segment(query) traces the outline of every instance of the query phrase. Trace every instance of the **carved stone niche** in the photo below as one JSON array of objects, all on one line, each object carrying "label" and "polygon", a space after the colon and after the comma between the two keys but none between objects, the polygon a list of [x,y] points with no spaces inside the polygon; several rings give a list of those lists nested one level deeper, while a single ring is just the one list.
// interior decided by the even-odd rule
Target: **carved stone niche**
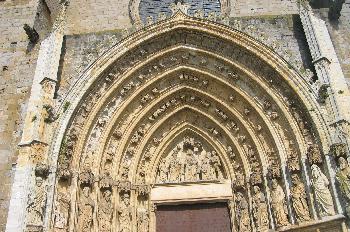
[{"label": "carved stone niche", "polygon": [[164,183],[178,183],[223,180],[221,179],[226,179],[221,160],[217,152],[207,144],[201,142],[198,138],[186,136],[172,146],[175,147],[161,158],[157,173],[157,178],[156,182],[159,184]]}]

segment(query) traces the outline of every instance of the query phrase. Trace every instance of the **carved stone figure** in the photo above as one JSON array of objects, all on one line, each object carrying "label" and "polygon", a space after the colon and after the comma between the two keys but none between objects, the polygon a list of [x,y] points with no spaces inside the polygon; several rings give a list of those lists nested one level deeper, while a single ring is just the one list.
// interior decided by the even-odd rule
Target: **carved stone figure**
[{"label": "carved stone figure", "polygon": [[218,179],[222,179],[223,177],[221,170],[221,162],[219,157],[216,152],[217,151],[212,151],[211,154],[211,162],[215,170],[216,174],[216,178]]},{"label": "carved stone figure", "polygon": [[118,211],[119,215],[119,223],[120,227],[119,231],[122,232],[131,232],[131,218],[132,212],[130,204],[130,195],[127,193],[126,193],[122,196],[122,200],[120,208]]},{"label": "carved stone figure", "polygon": [[172,155],[170,159],[169,166],[169,181],[172,182],[180,182],[182,178],[182,165],[179,159],[178,158],[178,154],[176,153],[180,152],[180,148],[177,148],[177,152],[176,150]]},{"label": "carved stone figure", "polygon": [[332,196],[328,187],[329,186],[329,182],[327,178],[322,172],[320,168],[315,164],[314,163],[311,167],[312,175],[312,184],[314,191],[317,208],[321,217],[330,216],[330,215],[334,215],[334,207],[333,203]]},{"label": "carved stone figure", "polygon": [[149,214],[147,210],[142,208],[143,209],[139,209],[137,213],[137,231],[140,232],[148,232],[149,230],[149,222],[150,224]]},{"label": "carved stone figure", "polygon": [[93,224],[93,215],[95,207],[95,204],[93,200],[90,195],[90,187],[86,186],[84,186],[82,191],[82,195],[80,197],[80,201],[78,205],[78,213],[79,211],[78,220],[78,231],[84,232],[88,232],[92,230],[91,229]]},{"label": "carved stone figure", "polygon": [[307,201],[306,192],[304,186],[299,177],[297,174],[293,174],[291,177],[292,184],[291,191],[292,203],[295,214],[296,219],[298,222],[302,222],[309,221],[310,219],[309,207]]},{"label": "carved stone figure", "polygon": [[214,167],[211,164],[211,153],[209,152],[207,152],[204,156],[201,163],[201,166],[202,180],[210,180],[215,179],[216,176]]},{"label": "carved stone figure", "polygon": [[30,225],[38,226],[42,226],[44,217],[46,201],[47,199],[47,195],[46,188],[43,182],[43,178],[39,176],[38,175],[35,179],[35,185],[34,192],[32,192],[29,196],[28,204],[27,208],[28,214],[27,224]]},{"label": "carved stone figure", "polygon": [[54,221],[54,225],[55,231],[66,231],[68,226],[69,213],[70,209],[70,196],[64,192],[59,192],[58,194],[58,198],[55,205]]},{"label": "carved stone figure", "polygon": [[208,152],[205,150],[201,142],[192,137],[186,136],[182,141],[178,143],[171,153],[163,158],[160,162],[158,169],[157,176],[157,183],[164,183],[168,182],[173,183],[177,183],[185,181],[188,182],[193,182],[203,180],[215,180],[224,178],[224,174],[221,161],[216,151]]},{"label": "carved stone figure", "polygon": [[287,212],[288,212],[285,198],[285,194],[282,188],[279,184],[276,179],[273,179],[272,182],[271,196],[272,196],[271,200],[271,204],[273,212],[273,213],[277,226],[283,226],[288,225],[288,221]]},{"label": "carved stone figure", "polygon": [[242,193],[240,192],[239,191],[236,195],[235,204],[235,223],[237,226],[237,231],[244,232],[250,232],[251,230],[250,220],[249,211],[249,205],[246,199]]},{"label": "carved stone figure", "polygon": [[300,170],[300,166],[298,158],[298,155],[294,145],[293,141],[290,141],[289,149],[288,166],[291,171],[298,171]]},{"label": "carved stone figure", "polygon": [[167,164],[165,159],[164,159],[160,162],[159,169],[158,182],[162,183],[166,183],[168,180],[168,178],[167,174],[168,176],[169,166]]},{"label": "carved stone figure", "polygon": [[350,215],[350,167],[348,162],[345,158],[341,157],[339,159],[339,169],[336,174],[337,182],[338,180],[339,187],[346,202],[346,210],[348,215]]},{"label": "carved stone figure", "polygon": [[267,205],[266,199],[264,195],[258,186],[254,186],[253,189],[253,215],[255,222],[257,231],[268,231],[269,229],[269,221]]},{"label": "carved stone figure", "polygon": [[318,164],[322,163],[322,158],[319,150],[317,145],[315,144],[310,143],[307,145],[309,145],[307,153],[308,158],[311,164]]},{"label": "carved stone figure", "polygon": [[228,206],[230,214],[231,228],[235,228],[235,202],[233,200],[229,200],[228,202]]},{"label": "carved stone figure", "polygon": [[185,180],[188,181],[197,181],[198,179],[198,173],[199,175],[198,168],[198,162],[194,156],[193,151],[191,150],[189,150],[187,156],[186,154],[185,170],[184,175],[185,173]]},{"label": "carved stone figure", "polygon": [[98,213],[99,223],[99,231],[105,232],[109,232],[111,231],[111,227],[113,212],[113,206],[111,198],[112,194],[112,192],[108,189],[102,193],[102,197],[99,203],[99,209]]}]

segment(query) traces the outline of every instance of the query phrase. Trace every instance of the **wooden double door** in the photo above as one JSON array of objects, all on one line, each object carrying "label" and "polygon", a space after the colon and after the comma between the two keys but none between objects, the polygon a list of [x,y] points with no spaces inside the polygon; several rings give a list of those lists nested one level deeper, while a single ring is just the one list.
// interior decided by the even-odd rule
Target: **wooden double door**
[{"label": "wooden double door", "polygon": [[156,217],[156,231],[159,232],[231,232],[231,227],[229,210],[227,204],[228,203],[221,202],[217,203],[208,203],[192,204],[170,205],[161,205],[157,206]]}]

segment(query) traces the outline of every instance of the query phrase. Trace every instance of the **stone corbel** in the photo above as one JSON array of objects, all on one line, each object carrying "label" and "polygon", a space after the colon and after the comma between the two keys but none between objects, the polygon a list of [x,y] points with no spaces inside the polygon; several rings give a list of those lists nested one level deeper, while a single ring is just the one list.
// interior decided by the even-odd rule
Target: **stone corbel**
[{"label": "stone corbel", "polygon": [[341,12],[343,4],[346,1],[344,0],[330,0],[329,3],[330,1],[329,11],[328,15],[330,20],[338,20],[341,15]]},{"label": "stone corbel", "polygon": [[149,195],[151,191],[151,186],[146,184],[142,185],[134,185],[133,188],[135,189],[138,196],[149,196]]},{"label": "stone corbel", "polygon": [[28,38],[32,44],[36,44],[37,43],[39,39],[39,35],[36,30],[32,27],[31,28],[28,24],[24,24],[23,28],[25,31],[28,37]]}]

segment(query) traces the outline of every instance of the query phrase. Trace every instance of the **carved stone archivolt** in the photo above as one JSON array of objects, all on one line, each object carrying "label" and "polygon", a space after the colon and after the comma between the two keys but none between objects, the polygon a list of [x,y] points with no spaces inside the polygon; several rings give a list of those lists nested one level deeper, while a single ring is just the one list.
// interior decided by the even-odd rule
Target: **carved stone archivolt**
[{"label": "carved stone archivolt", "polygon": [[[57,122],[59,131],[65,131],[65,135],[54,138],[58,164],[55,182],[50,183],[57,189],[54,195],[55,202],[54,219],[49,230],[106,231],[154,231],[155,214],[152,210],[152,191],[156,188],[199,186],[214,184],[227,184],[232,186],[231,223],[239,231],[265,231],[318,219],[310,217],[317,214],[321,217],[335,215],[338,209],[334,203],[333,190],[325,171],[328,164],[325,160],[323,147],[326,139],[320,131],[325,131],[317,103],[300,77],[288,65],[269,49],[244,34],[204,20],[193,19],[178,12],[171,18],[150,26],[146,34],[140,30],[97,60],[94,72],[86,72],[67,99],[74,109]],[[346,196],[346,165],[342,165],[338,175]],[[44,193],[39,182],[37,198],[32,205],[41,205]],[[35,207],[28,208],[28,212],[42,211]],[[42,223],[44,211],[37,218]],[[303,183],[312,183],[311,188]]]}]

